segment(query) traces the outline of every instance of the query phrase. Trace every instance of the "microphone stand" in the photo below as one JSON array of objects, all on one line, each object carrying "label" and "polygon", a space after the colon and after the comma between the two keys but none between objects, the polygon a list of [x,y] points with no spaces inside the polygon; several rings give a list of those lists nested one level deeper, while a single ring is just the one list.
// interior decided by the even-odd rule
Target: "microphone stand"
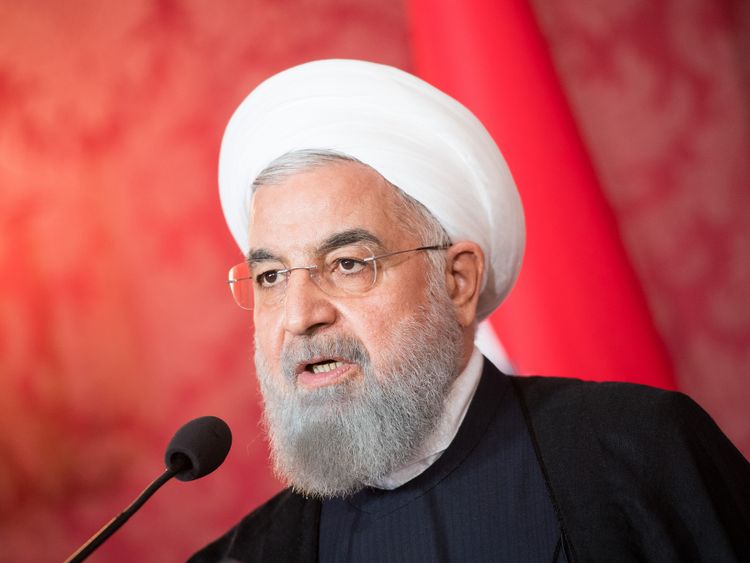
[{"label": "microphone stand", "polygon": [[158,489],[177,474],[190,467],[191,463],[188,457],[184,455],[178,455],[167,469],[149,485],[144,490],[125,510],[111,520],[63,563],[79,563],[83,561],[126,522]]}]

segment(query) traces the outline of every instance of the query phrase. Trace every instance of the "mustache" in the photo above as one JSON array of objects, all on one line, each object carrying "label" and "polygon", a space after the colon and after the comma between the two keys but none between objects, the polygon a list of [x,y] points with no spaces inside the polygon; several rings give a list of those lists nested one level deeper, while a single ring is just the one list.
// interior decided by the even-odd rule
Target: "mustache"
[{"label": "mustache", "polygon": [[311,358],[322,357],[339,358],[348,362],[357,364],[363,368],[369,367],[370,357],[364,344],[355,337],[347,335],[337,335],[300,337],[285,344],[281,352],[281,368],[285,378],[291,381],[295,381],[297,365],[308,362]]}]

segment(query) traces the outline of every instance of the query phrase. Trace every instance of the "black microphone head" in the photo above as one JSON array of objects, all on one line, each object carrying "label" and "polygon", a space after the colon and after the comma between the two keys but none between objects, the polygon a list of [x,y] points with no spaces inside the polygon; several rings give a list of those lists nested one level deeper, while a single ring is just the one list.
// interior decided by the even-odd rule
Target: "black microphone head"
[{"label": "black microphone head", "polygon": [[189,481],[205,476],[219,467],[226,457],[231,447],[232,438],[230,429],[222,419],[212,416],[203,416],[195,419],[187,423],[178,430],[168,445],[165,455],[165,463],[168,469],[180,468],[184,464],[184,469],[180,469],[175,475],[178,480]]}]

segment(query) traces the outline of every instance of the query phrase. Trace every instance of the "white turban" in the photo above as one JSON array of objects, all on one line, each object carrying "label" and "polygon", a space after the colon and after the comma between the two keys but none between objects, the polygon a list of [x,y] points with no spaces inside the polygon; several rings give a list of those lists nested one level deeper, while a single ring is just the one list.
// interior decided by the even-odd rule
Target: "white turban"
[{"label": "white turban", "polygon": [[265,80],[242,102],[228,123],[222,142],[219,164],[219,180],[221,203],[230,231],[243,252],[248,250],[249,216],[252,183],[261,171],[276,158],[292,150],[305,149],[329,149],[351,156],[370,166],[390,182],[423,204],[438,220],[453,241],[470,240],[479,244],[485,255],[486,264],[478,306],[478,319],[483,320],[497,307],[510,290],[519,272],[525,241],[525,228],[521,202],[507,164],[487,131],[475,116],[457,101],[412,75],[392,67],[356,60],[321,60],[294,67]]}]

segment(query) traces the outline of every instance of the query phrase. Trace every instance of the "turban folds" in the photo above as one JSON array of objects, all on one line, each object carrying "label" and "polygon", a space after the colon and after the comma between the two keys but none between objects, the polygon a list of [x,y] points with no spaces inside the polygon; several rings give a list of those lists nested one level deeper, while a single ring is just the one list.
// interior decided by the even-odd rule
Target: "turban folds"
[{"label": "turban folds", "polygon": [[453,241],[470,240],[479,244],[485,255],[485,273],[478,305],[478,319],[486,318],[510,291],[519,271],[525,243],[525,226],[520,198],[509,170],[495,143],[477,118],[460,103],[417,77],[389,66],[354,60],[321,60],[290,68],[264,81],[242,102],[230,119],[223,138],[219,162],[219,182],[221,202],[230,231],[243,252],[248,250],[249,214],[252,182],[273,160],[290,151],[303,149],[334,150],[358,159],[425,206],[442,225]]}]

